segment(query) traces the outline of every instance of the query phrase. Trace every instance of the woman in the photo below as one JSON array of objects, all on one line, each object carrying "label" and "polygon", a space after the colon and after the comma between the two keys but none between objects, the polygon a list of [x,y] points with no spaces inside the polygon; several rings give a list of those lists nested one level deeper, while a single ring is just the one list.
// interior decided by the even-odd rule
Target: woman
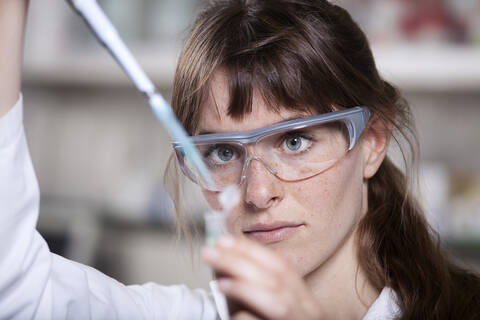
[{"label": "woman", "polygon": [[[446,258],[408,187],[408,179],[415,172],[407,161],[406,176],[385,156],[393,128],[395,141],[405,140],[415,161],[416,142],[409,106],[394,87],[380,77],[365,36],[346,11],[326,1],[285,0],[281,1],[228,1],[215,3],[199,15],[179,61],[172,100],[177,115],[189,133],[242,131],[261,128],[291,118],[306,117],[362,105],[368,107],[372,115],[362,136],[353,149],[326,170],[318,168],[294,181],[287,181],[269,171],[274,154],[279,153],[277,145],[250,147],[262,159],[250,162],[241,185],[242,201],[231,213],[229,223],[231,233],[238,237],[238,244],[230,239],[224,248],[203,251],[205,260],[228,277],[218,282],[223,292],[266,317],[273,314],[293,318],[301,312],[327,318],[361,318],[379,295],[387,290],[392,293],[390,299],[399,310],[390,315],[405,319],[480,318],[480,283],[478,277],[458,268]],[[239,161],[246,153],[235,146],[221,142],[206,155],[207,164],[224,166]],[[284,138],[282,147],[289,146],[298,152],[307,147],[312,154],[317,143],[293,134]],[[241,239],[256,239],[288,262],[288,268],[271,254]],[[217,207],[215,192],[203,189],[206,198],[212,207]],[[290,165],[290,173],[297,167],[309,168],[310,164],[304,161]],[[220,169],[214,167],[212,171],[215,176]],[[305,281],[292,276],[292,271]]]},{"label": "woman", "polygon": [[[196,143],[210,169],[215,186],[202,183],[177,147],[178,161],[185,174],[199,183],[206,199],[213,208],[219,209],[218,191],[228,184],[238,184],[242,199],[231,212],[227,223],[231,236],[222,238],[215,248],[203,249],[203,258],[220,274],[217,286],[229,299],[231,313],[238,318],[297,319],[382,319],[386,318],[419,319],[476,319],[480,314],[480,281],[478,277],[460,269],[446,259],[424,219],[421,210],[407,188],[407,177],[388,158],[386,154],[392,132],[395,139],[405,139],[414,151],[415,141],[408,106],[395,88],[380,78],[365,36],[344,10],[325,1],[280,0],[238,0],[214,2],[199,14],[179,61],[175,79],[172,104],[179,118]],[[204,291],[189,290],[182,286],[164,287],[152,284],[126,287],[92,269],[51,254],[34,228],[38,207],[38,192],[21,128],[21,98],[10,112],[19,92],[19,60],[21,39],[25,1],[5,0],[0,4],[0,12],[8,12],[18,20],[9,24],[9,32],[17,32],[16,43],[0,33],[10,52],[2,61],[10,60],[3,71],[0,129],[0,178],[2,254],[0,265],[3,275],[0,281],[0,318],[110,318],[213,319],[223,312],[221,301],[214,302]]]}]

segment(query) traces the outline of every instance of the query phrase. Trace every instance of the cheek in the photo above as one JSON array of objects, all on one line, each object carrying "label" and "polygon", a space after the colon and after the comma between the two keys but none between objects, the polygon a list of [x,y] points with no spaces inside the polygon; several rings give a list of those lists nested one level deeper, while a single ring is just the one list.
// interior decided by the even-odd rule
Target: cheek
[{"label": "cheek", "polygon": [[313,218],[319,218],[334,221],[341,223],[341,218],[345,215],[351,216],[359,208],[361,197],[363,178],[362,180],[361,168],[352,161],[346,160],[339,163],[328,171],[311,179],[305,181],[300,185],[291,193],[297,202],[307,209],[306,211]]},{"label": "cheek", "polygon": [[302,247],[303,249],[290,258],[300,268],[299,273],[305,274],[321,264],[338,251],[341,246],[352,233],[361,216],[362,209],[362,189],[363,183],[361,162],[346,158],[334,167],[320,175],[304,181],[289,192],[299,209],[306,214],[305,219],[308,224],[308,231],[297,247]]},{"label": "cheek", "polygon": [[205,199],[209,206],[212,210],[218,210],[218,211],[222,209],[219,201],[218,198],[219,193],[217,192],[210,191],[205,189],[202,189],[202,192]]}]

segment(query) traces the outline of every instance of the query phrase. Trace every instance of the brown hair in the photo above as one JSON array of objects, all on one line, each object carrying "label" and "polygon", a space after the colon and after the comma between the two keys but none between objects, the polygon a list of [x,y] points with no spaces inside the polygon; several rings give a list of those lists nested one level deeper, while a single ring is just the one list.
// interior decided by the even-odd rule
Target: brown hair
[{"label": "brown hair", "polygon": [[415,175],[415,164],[418,157],[417,141],[409,106],[397,89],[380,77],[367,40],[364,34],[345,10],[324,0],[231,0],[212,2],[199,14],[179,60],[173,90],[172,105],[178,118],[190,134],[195,134],[201,105],[209,91],[209,81],[214,71],[221,69],[226,72],[229,80],[230,102],[228,110],[230,116],[240,118],[251,111],[253,88],[258,89],[268,106],[274,109],[284,108],[321,113],[331,111],[333,106],[351,107],[359,105],[369,106],[372,112],[383,121],[393,124],[394,130],[393,136],[402,150],[406,168],[405,175],[387,156],[377,172],[368,182],[369,210],[358,226],[357,237],[360,264],[373,284],[379,290],[385,286],[391,287],[397,293],[403,319],[469,319],[480,318],[480,280],[478,276],[463,270],[451,263],[441,249],[438,238],[425,221],[422,210],[411,193],[409,178]]}]

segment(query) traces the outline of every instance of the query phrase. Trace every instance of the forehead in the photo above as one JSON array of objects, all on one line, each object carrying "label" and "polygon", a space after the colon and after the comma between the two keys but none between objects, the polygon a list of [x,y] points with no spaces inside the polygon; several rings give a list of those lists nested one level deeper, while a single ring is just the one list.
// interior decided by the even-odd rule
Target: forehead
[{"label": "forehead", "polygon": [[202,105],[199,120],[197,133],[211,133],[224,132],[245,131],[259,128],[283,121],[312,115],[301,111],[295,111],[284,108],[279,108],[278,112],[267,106],[259,91],[254,88],[252,103],[252,111],[244,116],[242,119],[234,119],[228,115],[229,95],[229,91],[228,80],[224,72],[218,70],[213,76],[210,82],[210,91]]}]

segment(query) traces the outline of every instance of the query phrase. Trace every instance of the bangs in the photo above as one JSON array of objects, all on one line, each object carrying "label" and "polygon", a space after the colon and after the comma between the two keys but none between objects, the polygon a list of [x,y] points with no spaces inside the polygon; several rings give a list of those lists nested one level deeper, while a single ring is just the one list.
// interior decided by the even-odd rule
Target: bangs
[{"label": "bangs", "polygon": [[[307,114],[320,114],[361,105],[376,107],[382,88],[371,52],[364,36],[346,12],[327,2],[306,1],[299,5],[294,1],[279,7],[275,1],[238,1],[228,2],[220,1],[201,15],[180,57],[175,79],[172,103],[176,114],[189,134],[195,133],[202,105],[210,95],[210,85],[216,71],[223,71],[228,82],[229,100],[227,108],[229,117],[239,120],[252,112],[254,93],[259,94],[269,109],[275,112],[284,109]],[[355,29],[341,27],[348,19]]]},{"label": "bangs", "polygon": [[235,119],[241,119],[246,115],[252,112],[254,91],[259,93],[269,111],[278,112],[283,109],[310,114],[319,114],[333,111],[333,106],[337,104],[336,100],[320,82],[314,83],[309,79],[313,76],[302,70],[302,65],[297,56],[288,52],[280,52],[267,48],[260,51],[256,50],[250,54],[244,54],[230,58],[222,67],[228,81],[228,87],[230,100],[227,108],[229,116]]},{"label": "bangs", "polygon": [[[333,44],[339,40],[330,36],[328,30],[323,29],[313,30],[309,26],[312,18],[306,13],[304,19],[295,19],[281,12],[286,9],[274,5],[270,6],[263,2],[266,7],[247,10],[239,10],[229,18],[217,32],[215,38],[221,39],[218,69],[224,71],[228,80],[229,96],[228,115],[235,119],[240,119],[251,112],[254,90],[260,94],[268,108],[277,113],[281,108],[302,112],[317,114],[334,111],[334,107],[346,108],[358,105],[361,99],[351,94],[361,88],[348,87],[353,75],[357,74],[349,61],[345,60]],[[324,25],[319,21],[318,25]],[[235,25],[236,29],[230,28]]]}]

